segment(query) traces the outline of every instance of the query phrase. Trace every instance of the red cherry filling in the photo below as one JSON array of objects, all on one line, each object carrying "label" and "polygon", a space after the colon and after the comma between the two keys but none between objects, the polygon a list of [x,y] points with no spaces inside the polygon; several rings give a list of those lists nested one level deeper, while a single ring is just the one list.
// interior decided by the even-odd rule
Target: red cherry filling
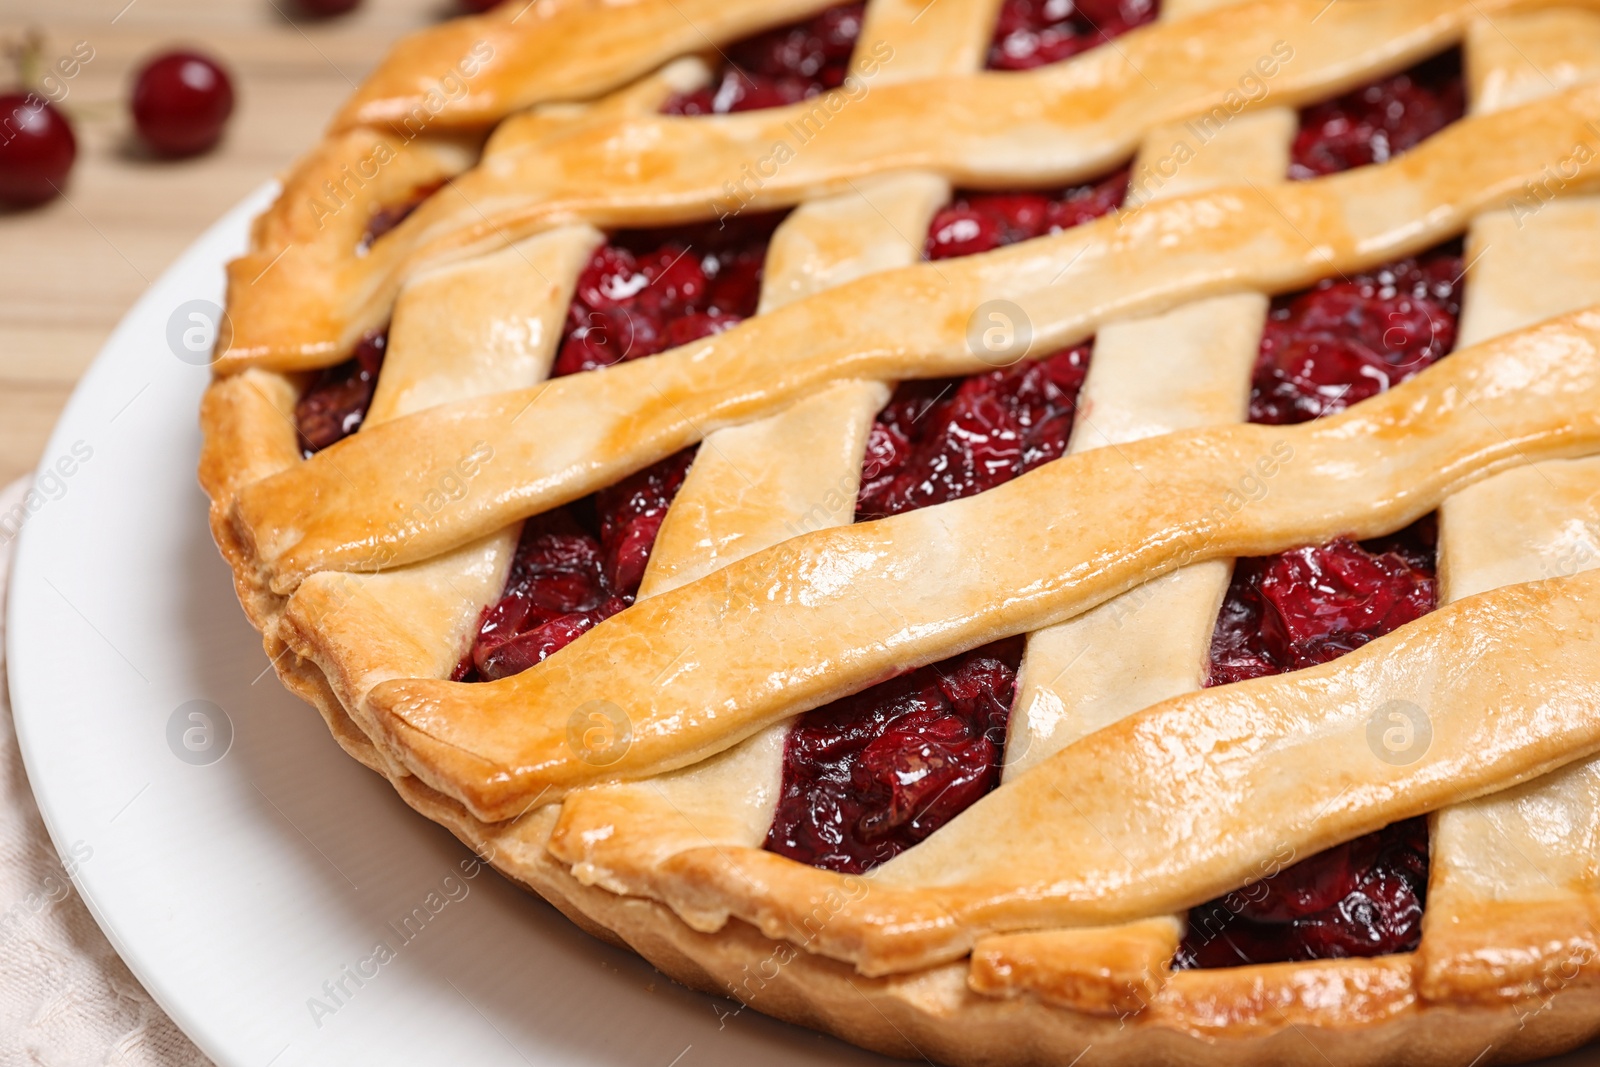
[{"label": "red cherry filling", "polygon": [[588,371],[647,356],[723,331],[756,312],[767,245],[782,213],[733,217],[722,222],[668,229],[617,232],[593,255],[579,278],[552,376]]},{"label": "red cherry filling", "polygon": [[1327,544],[1298,548],[1279,555],[1239,560],[1211,642],[1209,685],[1218,685],[1305,668],[1332,660],[1434,610],[1438,603],[1435,570],[1436,523],[1431,516],[1392,536],[1362,543],[1343,537]]},{"label": "red cherry filling", "polygon": [[430,197],[447,183],[443,180],[418,187],[409,198],[395,204],[381,206],[372,213],[356,249],[357,256],[365,256],[377,240],[397,227]]},{"label": "red cherry filling", "polygon": [[362,424],[371,402],[385,354],[387,334],[385,330],[368,335],[360,341],[350,359],[336,366],[323,370],[297,403],[295,413],[302,455],[309,456],[354,433]]},{"label": "red cherry filling", "polygon": [[850,873],[863,873],[921,841],[998,785],[1000,756],[1023,647],[1022,638],[1011,638],[908,673],[803,715],[786,740],[783,782],[774,819],[765,844],[766,849],[820,868]]},{"label": "red cherry filling", "polygon": [[1025,70],[1067,59],[1155,19],[1159,11],[1159,0],[1004,0],[988,56],[988,68],[999,70]]},{"label": "red cherry filling", "polygon": [[1125,168],[1101,180],[1051,191],[963,192],[934,216],[926,242],[925,258],[936,260],[975,254],[1074,227],[1117,210],[1125,200],[1129,183],[1129,171]]},{"label": "red cherry filling", "polygon": [[1308,291],[1275,299],[1264,332],[1254,376],[1250,408],[1251,422],[1274,424],[1297,423],[1340,411],[1408,379],[1451,351],[1456,341],[1464,270],[1459,243],[1453,242],[1421,257],[1409,258],[1352,277],[1326,280]]},{"label": "red cherry filling", "polygon": [[483,612],[474,645],[453,676],[457,681],[488,681],[515,675],[539,663],[598,624],[633,603],[652,548],[667,511],[683,481],[695,452],[691,447],[578,502],[534,517],[525,523],[507,584],[500,599]]},{"label": "red cherry filling", "polygon": [[1290,177],[1299,181],[1391,159],[1464,116],[1465,99],[1460,52],[1452,49],[1409,70],[1304,110],[1300,117],[1300,127],[1292,149]]},{"label": "red cherry filling", "polygon": [[1414,818],[1324,851],[1246,887],[1191,910],[1186,934],[1173,965],[1179,969],[1225,967],[1249,964],[1370,956],[1410,951],[1417,947],[1426,895],[1428,867],[1428,834],[1426,818]]},{"label": "red cherry filling", "polygon": [[829,9],[800,23],[762,33],[727,47],[722,53],[727,61],[707,88],[674,97],[663,107],[663,113],[678,115],[720,114],[782,106],[813,97],[844,82],[853,49],[861,30],[865,4],[853,3]]},{"label": "red cherry filling", "polygon": [[874,424],[868,442],[857,509],[857,519],[877,518],[969,496],[996,486],[1063,454],[1073,423],[1078,393],[1086,376],[1092,345],[1084,344],[1043,359],[963,379],[913,381],[901,384]]},{"label": "red cherry filling", "polygon": [[[1239,560],[1212,637],[1209,685],[1217,685],[1294,670],[1329,661],[1426,614],[1436,608],[1436,522],[1431,516],[1389,537],[1361,543],[1345,538],[1268,557]],[[1253,422],[1296,422],[1337,410],[1397,383],[1446,354],[1454,344],[1459,306],[1460,256],[1448,249],[1277,302],[1263,339],[1252,404]],[[1405,952],[1418,944],[1427,878],[1427,821],[1414,819],[1331,849],[1251,886],[1190,910],[1189,928],[1175,966],[1209,967]]]}]

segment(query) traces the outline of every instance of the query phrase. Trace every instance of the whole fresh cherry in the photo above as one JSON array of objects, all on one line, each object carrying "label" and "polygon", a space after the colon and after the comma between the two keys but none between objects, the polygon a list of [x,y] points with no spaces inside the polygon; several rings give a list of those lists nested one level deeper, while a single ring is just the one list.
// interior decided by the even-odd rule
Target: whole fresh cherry
[{"label": "whole fresh cherry", "polygon": [[499,5],[504,0],[458,0],[458,5],[464,10],[471,13],[484,13]]},{"label": "whole fresh cherry", "polygon": [[69,173],[76,155],[76,140],[67,119],[44,98],[32,93],[0,94],[0,202],[16,205],[30,205],[44,202],[57,195]]},{"label": "whole fresh cherry", "polygon": [[141,137],[157,154],[175,157],[194,155],[215,146],[235,105],[230,77],[222,67],[208,57],[194,52],[179,51],[160,55],[145,65],[135,80],[131,104],[133,116]]},{"label": "whole fresh cherry", "polygon": [[316,17],[328,17],[344,14],[358,7],[361,0],[297,0],[297,5],[303,13]]}]

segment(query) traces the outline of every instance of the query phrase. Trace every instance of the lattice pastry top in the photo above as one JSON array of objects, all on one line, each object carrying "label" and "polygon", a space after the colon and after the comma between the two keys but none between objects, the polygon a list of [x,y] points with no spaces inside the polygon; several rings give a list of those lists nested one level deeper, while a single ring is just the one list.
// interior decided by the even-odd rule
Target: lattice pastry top
[{"label": "lattice pastry top", "polygon": [[1576,1045],[1600,1022],[1600,457],[1600,317],[1600,201],[1588,197],[1600,144],[1600,3],[1521,0],[773,0],[514,0],[402,42],[293,173],[230,273],[229,317],[202,414],[213,531],[283,681],[319,708],[342,746],[504,871],[682,981],[889,1053],[963,1063],[1276,1063],[1314,1051],[1335,1064],[1519,1062]]}]

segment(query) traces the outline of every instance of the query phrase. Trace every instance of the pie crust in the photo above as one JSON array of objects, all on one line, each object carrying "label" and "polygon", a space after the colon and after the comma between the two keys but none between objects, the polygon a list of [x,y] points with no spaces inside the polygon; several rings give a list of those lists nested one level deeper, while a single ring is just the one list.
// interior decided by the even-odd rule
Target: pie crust
[{"label": "pie crust", "polygon": [[[251,252],[230,266],[229,318],[202,411],[201,482],[242,603],[285,685],[319,709],[337,741],[417,809],[597,936],[630,947],[681,982],[890,1054],[963,1064],[1280,1063],[1315,1052],[1332,1064],[1522,1063],[1600,1034],[1600,668],[1600,342],[1600,200],[1585,196],[1600,143],[1600,4],[1573,0],[1166,0],[1160,22],[1071,60],[1024,74],[978,74],[997,0],[870,0],[851,83],[817,101],[734,116],[665,118],[659,105],[709,76],[699,51],[824,9],[819,0],[549,0],[450,23],[406,40],[361,88],[254,229]],[[1029,634],[1000,786],[925,842],[861,877],[818,870],[763,850],[792,717],[891,675],[1012,634]],[[1098,337],[1068,455],[985,494],[870,523],[851,523],[868,431],[894,380],[986,371],[966,338],[976,309],[1010,300],[1032,325],[1031,357]],[[1461,352],[1345,413],[1290,428],[1242,423],[1267,297],[1424,249],[1465,231],[1470,265]],[[1323,667],[1202,690],[1204,649],[1235,557],[1396,529],[1438,508],[1442,608]],[[1421,947],[1403,955],[1173,972],[1184,910],[1316,851],[1421,813],[1430,815],[1432,867]],[[474,686],[448,680],[506,579],[521,519],[574,500],[697,442],[703,445],[657,540],[636,604],[522,675]],[[793,206],[773,240],[756,318],[659,356],[545,383],[577,276],[607,229],[665,224]],[[1458,42],[1465,52],[1472,114],[1396,160],[1311,182],[1284,181],[1295,108],[1372,80]],[[977,257],[922,264],[920,235],[955,185],[1040,185],[1093,177],[1136,153],[1133,199],[1114,217]],[[307,378],[387,321],[389,354],[361,433],[302,460],[293,409]],[[1382,759],[1370,739],[1376,712],[1398,700],[1424,711],[1432,743],[1409,763]],[[571,740],[574,716],[600,701],[627,741],[604,759]],[[364,240],[372,215],[449,180],[387,236]],[[767,157],[798,121],[820,131],[780,166]],[[1198,120],[1216,127],[1172,174],[1167,161]],[[1279,57],[1267,91],[1239,91],[1266,55]]]}]

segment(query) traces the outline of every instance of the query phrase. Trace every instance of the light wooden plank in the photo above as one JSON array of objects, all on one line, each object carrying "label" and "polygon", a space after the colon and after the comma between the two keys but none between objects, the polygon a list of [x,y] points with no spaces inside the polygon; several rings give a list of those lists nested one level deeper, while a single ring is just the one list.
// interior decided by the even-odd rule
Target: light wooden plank
[{"label": "light wooden plank", "polygon": [[[66,85],[65,107],[73,117],[80,144],[79,161],[63,199],[36,210],[0,213],[0,484],[33,468],[70,389],[125,311],[214,219],[313,145],[331,114],[399,36],[437,21],[452,9],[451,0],[370,0],[350,16],[328,21],[292,21],[292,0],[123,0],[0,0],[0,39],[14,39],[29,27],[42,33],[46,63],[71,53],[76,42],[87,42],[94,55]],[[133,73],[145,58],[168,47],[195,45],[224,60],[234,75],[238,104],[226,138],[216,151],[198,159],[165,163],[145,158],[131,136],[125,101]]]}]

